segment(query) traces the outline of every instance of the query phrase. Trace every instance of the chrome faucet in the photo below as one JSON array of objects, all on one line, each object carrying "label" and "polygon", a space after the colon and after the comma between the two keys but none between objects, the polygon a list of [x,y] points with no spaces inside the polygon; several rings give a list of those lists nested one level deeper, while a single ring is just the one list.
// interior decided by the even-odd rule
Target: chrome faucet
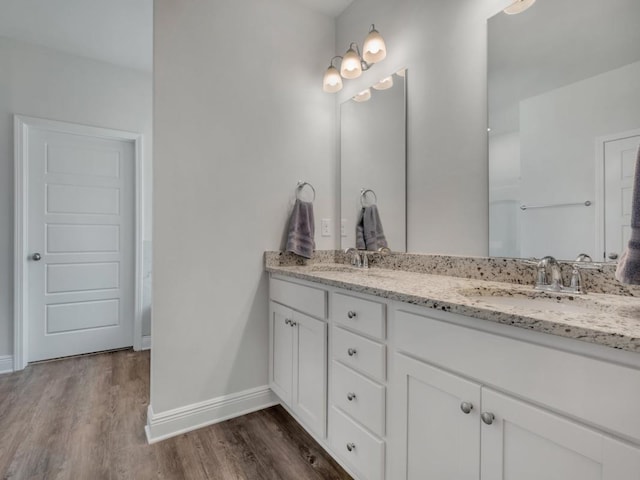
[{"label": "chrome faucet", "polygon": [[571,293],[582,294],[587,292],[584,289],[582,276],[581,271],[584,268],[595,268],[592,266],[586,266],[592,263],[592,258],[588,255],[583,253],[578,255],[573,266],[569,287],[565,289]]},{"label": "chrome faucet", "polygon": [[351,247],[345,250],[345,254],[351,256],[350,261],[351,265],[359,268],[363,267],[359,252],[356,248]]},{"label": "chrome faucet", "polygon": [[540,290],[557,292],[563,290],[562,278],[559,264],[555,258],[551,256],[545,256],[537,263],[537,279],[535,289]]}]

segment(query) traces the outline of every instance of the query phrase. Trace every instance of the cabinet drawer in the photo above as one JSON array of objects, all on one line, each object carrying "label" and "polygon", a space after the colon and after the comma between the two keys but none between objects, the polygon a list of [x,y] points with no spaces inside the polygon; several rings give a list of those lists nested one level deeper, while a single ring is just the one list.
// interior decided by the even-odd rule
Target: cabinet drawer
[{"label": "cabinet drawer", "polygon": [[383,436],[385,432],[385,387],[372,381],[339,363],[335,361],[332,364],[332,402],[377,435]]},{"label": "cabinet drawer", "polygon": [[332,328],[333,335],[332,352],[333,358],[339,360],[346,365],[366,374],[377,380],[384,381],[386,376],[385,362],[386,364],[385,345],[381,344],[345,330],[339,327]]},{"label": "cabinet drawer", "polygon": [[386,339],[386,333],[385,304],[353,297],[337,293],[332,298],[332,318],[337,323],[364,334],[379,339]]},{"label": "cabinet drawer", "polygon": [[348,417],[334,407],[332,408],[331,443],[334,452],[357,472],[362,479],[371,480],[382,480],[384,475],[384,453],[385,447],[384,442],[365,430]]},{"label": "cabinet drawer", "polygon": [[271,300],[290,307],[301,312],[323,319],[327,318],[327,291],[273,278],[270,281],[270,296]]},{"label": "cabinet drawer", "polygon": [[434,364],[445,366],[450,370],[492,386],[610,432],[640,441],[640,417],[637,413],[640,394],[640,370],[537,344],[480,331],[426,316],[400,310],[395,313],[395,332],[397,349]]}]

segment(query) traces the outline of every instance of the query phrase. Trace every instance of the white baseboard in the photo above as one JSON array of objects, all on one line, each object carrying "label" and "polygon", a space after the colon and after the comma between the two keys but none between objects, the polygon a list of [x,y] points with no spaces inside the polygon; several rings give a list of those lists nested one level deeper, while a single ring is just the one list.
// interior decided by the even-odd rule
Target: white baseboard
[{"label": "white baseboard", "polygon": [[150,335],[146,335],[142,337],[141,350],[149,350],[151,347],[151,337]]},{"label": "white baseboard", "polygon": [[146,433],[148,443],[153,443],[194,430],[278,404],[279,401],[267,385],[219,397],[202,402],[178,408],[157,414],[153,412],[152,405],[148,406]]},{"label": "white baseboard", "polygon": [[0,374],[6,373],[10,373],[14,372],[14,368],[13,355],[7,355],[3,356],[0,356]]}]

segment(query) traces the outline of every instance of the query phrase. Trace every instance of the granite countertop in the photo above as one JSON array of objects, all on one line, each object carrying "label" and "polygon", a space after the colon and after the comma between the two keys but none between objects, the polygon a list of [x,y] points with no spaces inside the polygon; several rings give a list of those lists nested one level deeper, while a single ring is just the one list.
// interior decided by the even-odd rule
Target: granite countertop
[{"label": "granite countertop", "polygon": [[389,269],[385,268],[360,269],[339,263],[318,263],[306,266],[278,266],[268,262],[265,269],[271,273],[315,282],[352,291],[499,323],[602,345],[632,352],[640,352],[640,301],[637,297],[594,293],[579,295],[535,291],[532,286]]}]

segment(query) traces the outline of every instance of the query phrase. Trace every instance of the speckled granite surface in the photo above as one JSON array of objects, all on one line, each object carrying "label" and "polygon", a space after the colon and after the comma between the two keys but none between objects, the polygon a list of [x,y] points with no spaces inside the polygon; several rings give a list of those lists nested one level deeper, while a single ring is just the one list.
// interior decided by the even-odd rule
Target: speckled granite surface
[{"label": "speckled granite surface", "polygon": [[[525,285],[473,278],[460,278],[440,273],[436,275],[414,271],[400,270],[398,266],[413,262],[409,259],[390,258],[409,255],[390,255],[382,260],[397,265],[395,269],[374,267],[367,270],[354,268],[339,262],[341,253],[318,256],[306,265],[293,265],[278,261],[279,254],[265,254],[265,268],[270,272],[385,298],[545,333],[566,337],[619,349],[640,353],[640,300],[630,295],[619,295],[590,293],[585,296],[565,294],[552,294],[533,290],[531,281]],[[469,277],[478,264],[475,258],[467,263]],[[507,261],[506,269],[510,269],[516,260]],[[518,270],[510,270],[511,276],[517,274]]]},{"label": "speckled granite surface", "polygon": [[[502,282],[523,285],[534,285],[536,276],[536,262],[510,258],[496,258],[394,253],[388,255],[370,254],[371,267],[464,278]],[[614,277],[616,264],[592,264],[592,268],[582,270],[583,283],[587,293],[599,293],[640,297],[640,287],[622,285]],[[315,251],[313,260],[306,260],[293,254],[274,251],[265,252],[265,266],[275,266],[312,265],[319,263],[331,263],[348,264],[349,262],[343,251],[338,250]],[[565,285],[569,284],[573,262],[560,262]]]}]

